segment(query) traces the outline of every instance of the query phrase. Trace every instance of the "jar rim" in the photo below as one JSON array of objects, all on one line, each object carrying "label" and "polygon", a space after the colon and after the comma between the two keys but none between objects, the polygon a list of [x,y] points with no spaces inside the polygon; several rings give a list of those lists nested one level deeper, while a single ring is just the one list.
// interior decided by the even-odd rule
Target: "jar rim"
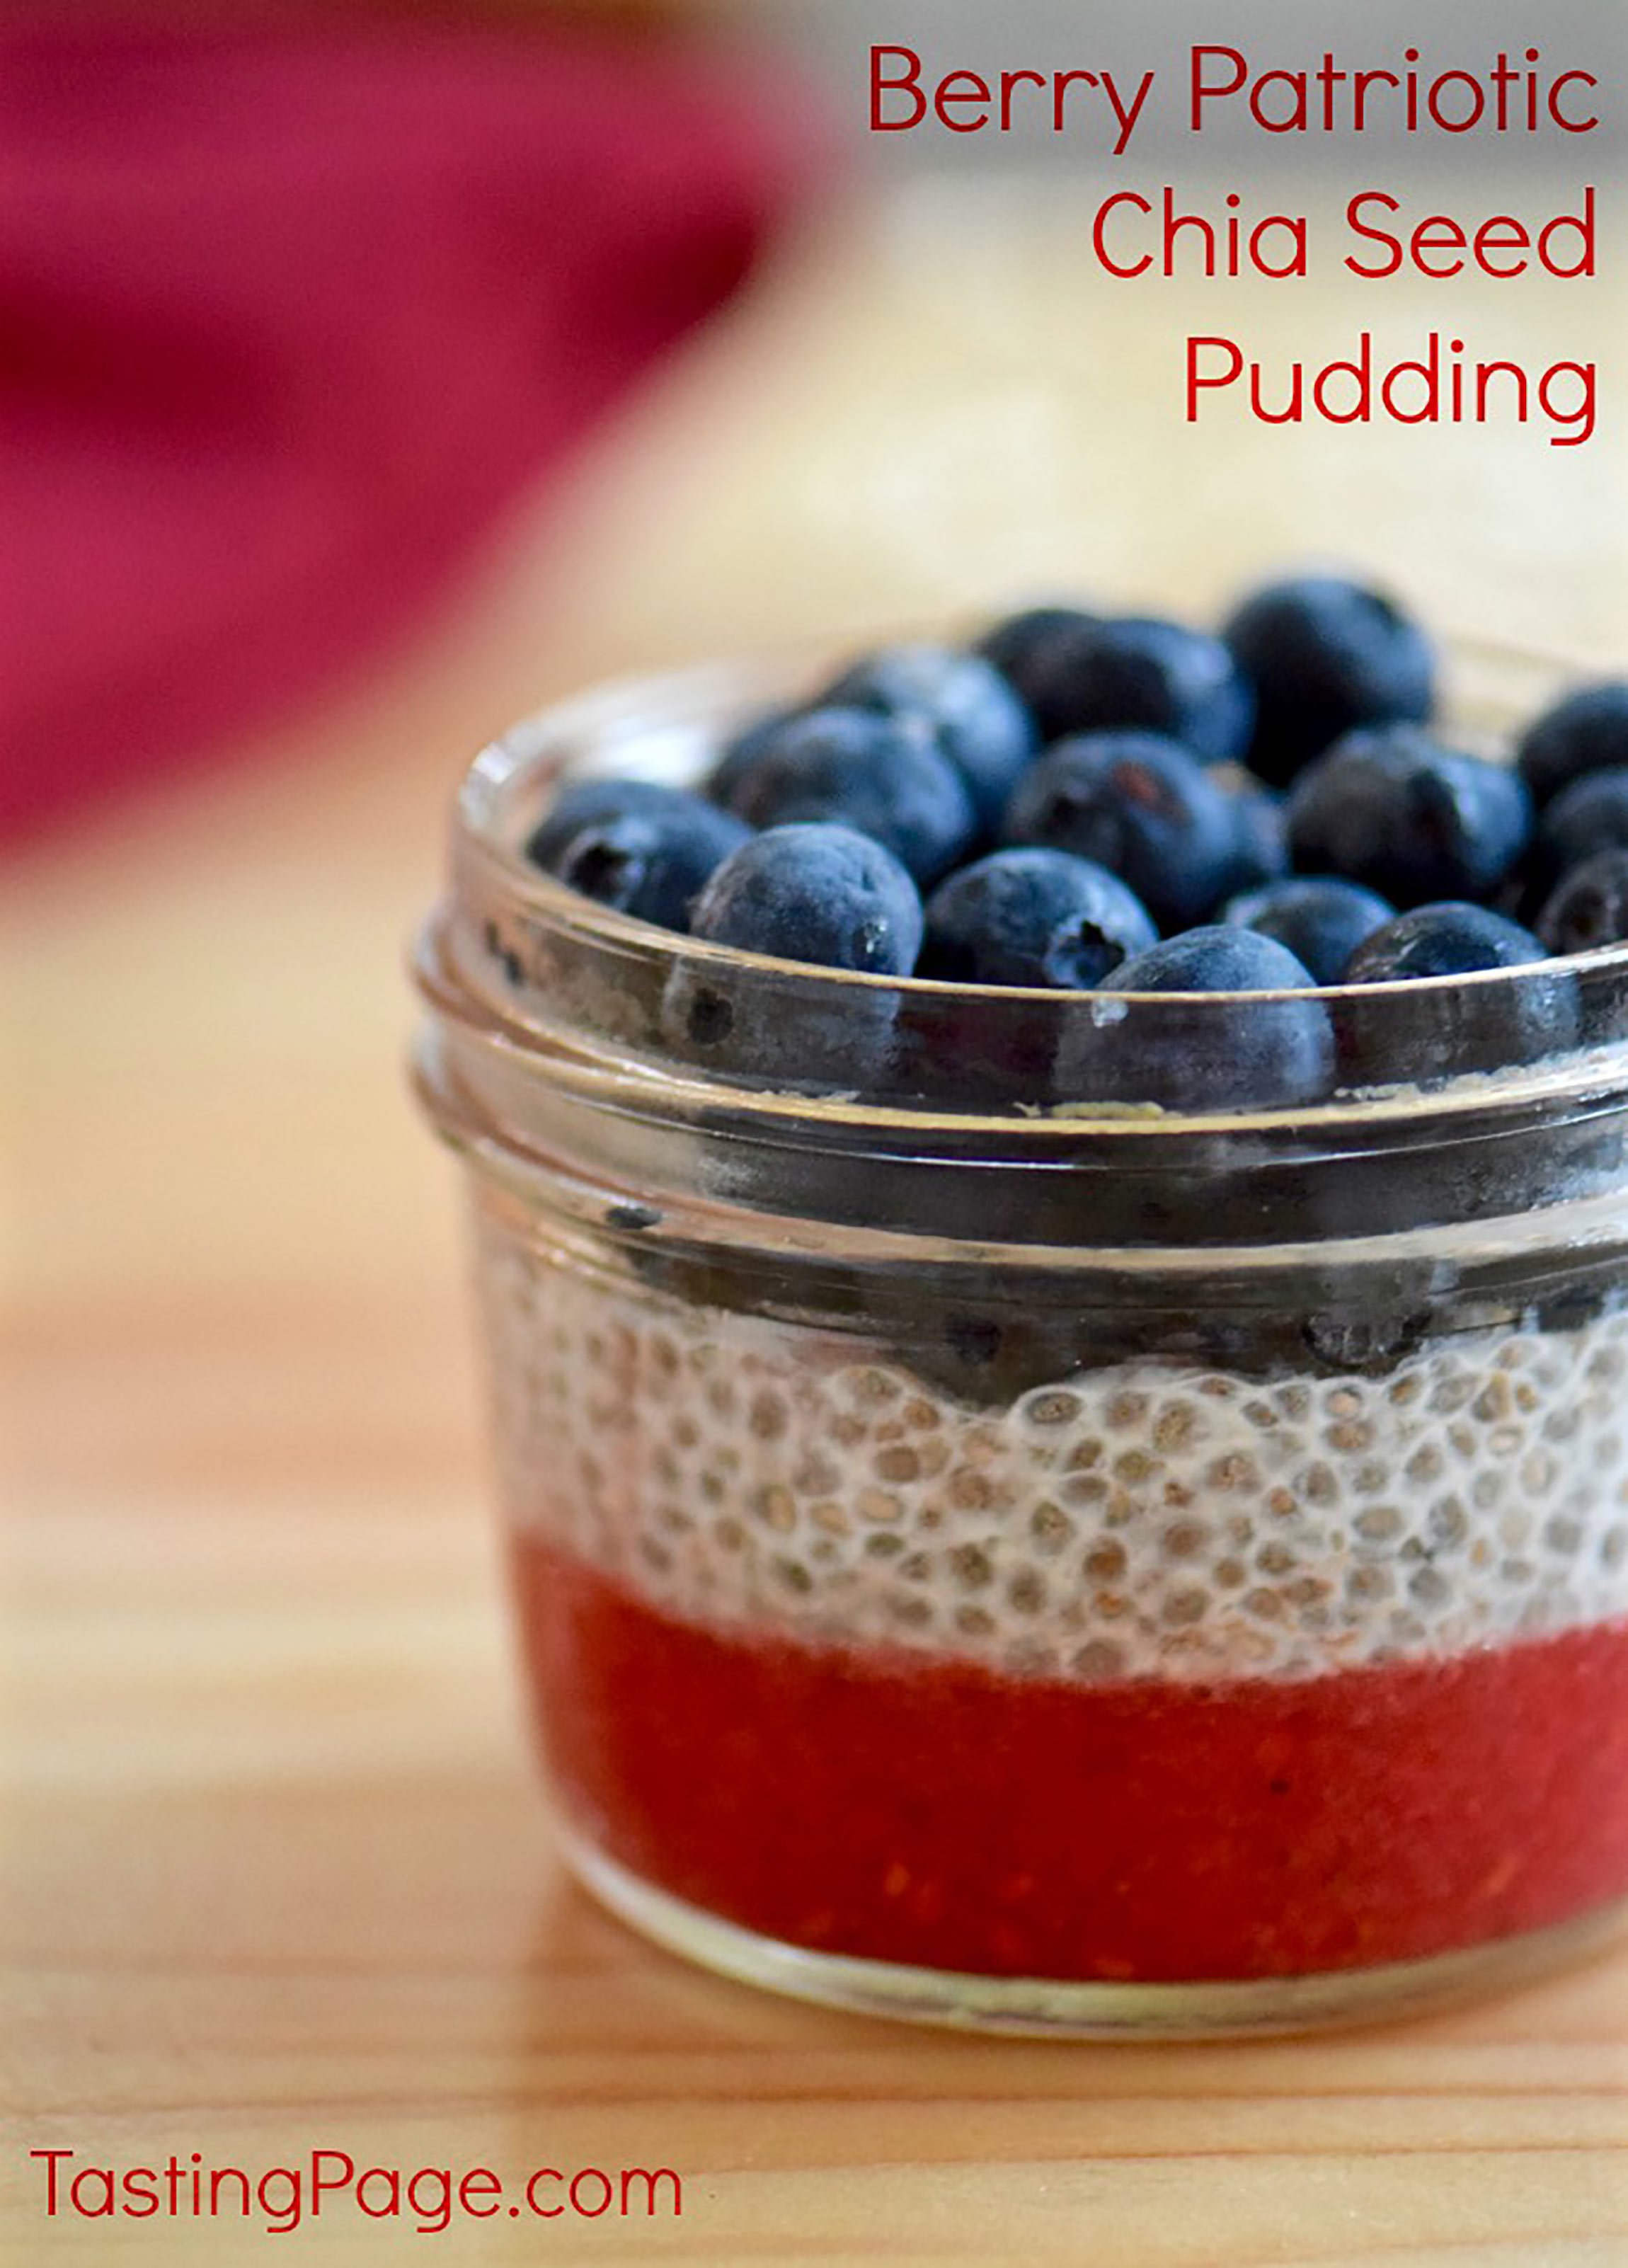
[{"label": "jar rim", "polygon": [[[602,684],[526,718],[480,750],[460,784],[453,814],[451,889],[421,949],[417,981],[437,1012],[561,1075],[595,1064],[645,1109],[704,1093],[714,1105],[775,1120],[823,1099],[876,1122],[1055,1123],[1114,1128],[1343,1123],[1363,1112],[1388,1118],[1432,1104],[1443,1112],[1628,1086],[1628,944],[1457,976],[1242,992],[1150,992],[954,983],[940,979],[836,970],[673,932],[592,901],[529,863],[523,848],[562,777],[628,776],[690,785],[715,759],[721,737],[759,707],[798,693],[797,664],[783,654],[710,663]],[[1408,1032],[1411,1057],[1374,1044],[1342,1050],[1339,1074],[1292,1091],[1235,1079],[1227,1093],[1131,1092],[1141,1071],[1127,1073],[1117,1095],[1103,1065],[1116,1042],[1100,1036],[1134,1017],[1140,1049],[1161,1049],[1169,1059],[1213,1042],[1227,1014],[1244,1008],[1263,1049],[1288,1048],[1309,1003],[1359,1035]],[[1568,666],[1517,649],[1460,646],[1473,666],[1470,692],[1448,709],[1445,730],[1489,753],[1536,700],[1530,681]],[[729,1014],[814,1034],[811,1050],[772,1049],[769,1066],[743,1044],[712,1052],[673,1030],[667,1005],[676,983],[726,990]],[[1435,1024],[1454,1032],[1504,1014],[1529,1015],[1544,1041],[1510,1061],[1481,1035],[1474,1048],[1439,1047]],[[903,1038],[883,1073],[855,1076],[856,1045],[868,1015]],[[1523,681],[1524,699],[1511,698],[1510,673]]]},{"label": "jar rim", "polygon": [[[1002,985],[838,969],[670,932],[586,896],[529,862],[504,816],[515,791],[556,741],[593,722],[612,700],[659,703],[662,695],[705,696],[714,687],[737,694],[762,673],[767,691],[778,690],[787,659],[783,652],[772,657],[733,657],[671,671],[618,676],[526,715],[483,747],[463,776],[455,797],[453,826],[500,868],[519,898],[588,937],[645,945],[670,937],[685,956],[723,966],[771,968],[838,991],[892,990],[947,1002],[964,998],[1043,1005],[1106,998],[1116,1001],[1168,1000],[1220,1008],[1230,1004],[1365,998],[1389,994],[1418,998],[1472,990],[1507,988],[1544,972],[1620,971],[1628,981],[1628,941],[1514,966],[1429,977],[1381,980],[1368,984],[1144,993],[1106,988]],[[1458,652],[1522,668],[1573,670],[1573,665],[1519,646],[1459,640]]]}]

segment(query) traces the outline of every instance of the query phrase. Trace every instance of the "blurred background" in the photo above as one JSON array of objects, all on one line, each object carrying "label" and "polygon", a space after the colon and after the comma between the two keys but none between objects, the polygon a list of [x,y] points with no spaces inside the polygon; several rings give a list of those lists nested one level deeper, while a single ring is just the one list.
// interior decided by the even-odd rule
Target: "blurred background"
[{"label": "blurred background", "polygon": [[[1180,99],[1190,43],[1234,41],[1256,67],[1315,64],[1327,43],[1345,64],[1484,70],[1535,36],[1515,4],[1375,7],[1352,33],[1333,5],[1277,0],[1080,11],[1063,0],[1025,0],[993,22],[969,0],[625,0],[218,8],[187,0],[33,1],[0,26],[5,406],[13,442],[0,676],[6,765],[0,825],[22,835],[107,786],[169,770],[403,655],[491,546],[525,526],[563,563],[568,595],[613,547],[630,657],[874,622],[1070,586],[1203,607],[1266,558],[1359,553],[1461,629],[1522,587],[1529,630],[1564,644],[1610,633],[1622,597],[1598,561],[1587,585],[1566,567],[1621,519],[1628,457],[1608,407],[1621,372],[1620,278],[1353,282],[1340,267],[1339,208],[1359,188],[1389,188],[1409,224],[1445,205],[1470,224],[1509,203],[1534,225],[1601,181],[1606,260],[1623,144],[1611,84],[1628,56],[1628,22],[1583,0],[1558,0],[1541,27],[1544,69],[1589,68],[1606,83],[1598,134],[1404,137],[1385,104],[1363,136],[1263,135],[1230,103],[1195,137]],[[1549,448],[1543,425],[1261,429],[1230,396],[1182,423],[1182,339],[1221,330],[1270,368],[1347,351],[1366,323],[1381,355],[1415,353],[1431,327],[1465,335],[1471,356],[1599,360],[1605,416],[1587,448]],[[1014,134],[866,133],[868,49],[875,39],[917,48],[930,78],[955,67],[1157,70],[1159,84],[1127,155],[1113,158],[1087,107],[1059,137],[1028,104]],[[1305,280],[1108,278],[1089,257],[1091,215],[1112,189],[1172,182],[1201,213],[1309,211],[1315,272]]]},{"label": "blurred background", "polygon": [[[540,1817],[514,1732],[457,1243],[453,1175],[407,1101],[408,937],[438,884],[445,804],[473,750],[523,711],[604,675],[792,639],[851,643],[1050,593],[1209,616],[1242,582],[1289,562],[1344,560],[1397,587],[1444,630],[1515,638],[1598,667],[1628,661],[1628,323],[1616,130],[1573,145],[1170,138],[1153,120],[1119,166],[1072,144],[864,133],[867,44],[913,41],[933,67],[1164,66],[1195,37],[1314,65],[1325,44],[1380,66],[1412,38],[1436,64],[1484,68],[1532,14],[1506,0],[749,0],[689,4],[227,6],[223,0],[23,1],[0,21],[0,828],[7,1416],[5,1924],[23,1964],[59,1977],[28,2018],[61,2099],[142,2108],[203,2071],[227,2103],[244,2083],[210,1994],[152,2009],[114,1977],[243,1958],[306,1980],[232,2021],[304,2039],[328,2020],[322,1976],[401,1961],[502,1983],[468,2014],[468,2036],[509,2037],[515,1970],[546,1966],[583,1918],[537,1926]],[[1089,215],[1109,188],[1165,181],[1335,214],[1355,188],[1382,185],[1418,209],[1545,217],[1599,181],[1603,268],[1596,281],[1352,284],[1327,255],[1305,282],[1110,282],[1088,260]],[[1224,330],[1268,363],[1344,351],[1365,323],[1396,355],[1441,327],[1489,356],[1597,360],[1602,412],[1591,446],[1551,449],[1539,426],[1263,428],[1230,406],[1193,428],[1179,414],[1182,338]],[[1542,45],[1623,85],[1628,14],[1594,0],[1548,0]],[[271,2122],[266,2152],[301,2139],[298,2069]]]},{"label": "blurred background", "polygon": [[[539,657],[564,602],[638,659],[1076,588],[1203,608],[1267,559],[1359,555],[1462,630],[1522,595],[1525,626],[1537,640],[1586,644],[1616,623],[1627,455],[1608,407],[1621,371],[1620,278],[1353,282],[1339,266],[1344,198],[1383,186],[1411,222],[1445,205],[1470,224],[1509,203],[1534,225],[1602,180],[1605,252],[1622,146],[1610,83],[1628,54],[1628,26],[1587,0],[1559,0],[1541,29],[1545,68],[1591,68],[1607,85],[1597,135],[1403,136],[1386,107],[1362,137],[1261,134],[1232,103],[1196,138],[1179,99],[1190,42],[1233,40],[1256,67],[1342,63],[1484,70],[1534,36],[1515,5],[1376,7],[1350,35],[1335,8],[1272,0],[1081,13],[1064,0],[1025,0],[992,24],[976,6],[866,0],[608,0],[549,4],[211,8],[189,0],[33,4],[0,26],[6,202],[0,251],[12,463],[0,695],[7,763],[0,825],[21,836],[101,792],[199,758],[404,656],[517,529],[561,564],[563,591],[536,613]],[[1416,353],[1431,327],[1464,335],[1472,356],[1599,360],[1605,415],[1587,448],[1551,449],[1541,421],[1455,427],[1260,428],[1230,395],[1182,420],[1182,340],[1221,330],[1271,370],[1346,351],[1366,324],[1381,355]],[[868,51],[873,40],[916,45],[927,70],[1086,67],[1160,77],[1130,152],[1115,160],[1087,108],[1060,137],[1028,106],[1014,134],[866,133]],[[1108,278],[1089,258],[1090,217],[1104,195],[1168,182],[1214,219],[1234,188],[1247,224],[1276,209],[1311,213],[1314,273],[1305,280]],[[614,551],[615,608],[586,588]]]}]

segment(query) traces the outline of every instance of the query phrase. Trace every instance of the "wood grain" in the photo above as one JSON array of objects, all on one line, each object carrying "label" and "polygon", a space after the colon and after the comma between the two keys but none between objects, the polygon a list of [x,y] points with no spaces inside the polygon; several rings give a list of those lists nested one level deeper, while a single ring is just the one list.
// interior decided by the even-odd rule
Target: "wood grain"
[{"label": "wood grain", "polygon": [[[1549,453],[1532,435],[1292,437],[1235,431],[1223,451],[1171,427],[1170,307],[1085,291],[1056,198],[973,213],[947,192],[915,195],[868,232],[837,224],[647,397],[548,512],[522,512],[433,630],[343,703],[217,773],[12,865],[1,914],[13,1009],[4,1062],[9,1253],[3,2043],[8,2146],[0,2172],[0,2258],[21,2264],[263,2259],[264,2235],[221,2221],[46,2221],[35,2147],[124,2167],[187,2154],[262,2169],[326,2146],[401,2166],[672,2165],[685,2183],[679,2220],[464,2223],[420,2250],[432,2261],[1051,2262],[1087,2268],[1611,2268],[1628,2260],[1628,1952],[1474,2011],[1314,2043],[1149,2049],[961,2042],[794,2007],[690,1973],[598,1914],[563,1881],[518,1732],[468,1349],[453,1175],[406,1103],[402,946],[437,873],[440,805],[468,749],[522,706],[587,677],[714,648],[930,615],[1053,582],[1200,604],[1285,550],[1359,550],[1452,621],[1605,653],[1628,613],[1624,452]],[[302,2227],[288,2257],[335,2262],[411,2250],[410,2228],[344,2217]],[[1628,328],[1622,293],[1587,318],[1621,361]],[[1499,305],[1500,333],[1544,323],[1543,295]],[[1248,320],[1291,327],[1263,294]],[[1499,496],[1466,540],[1467,504]]]}]

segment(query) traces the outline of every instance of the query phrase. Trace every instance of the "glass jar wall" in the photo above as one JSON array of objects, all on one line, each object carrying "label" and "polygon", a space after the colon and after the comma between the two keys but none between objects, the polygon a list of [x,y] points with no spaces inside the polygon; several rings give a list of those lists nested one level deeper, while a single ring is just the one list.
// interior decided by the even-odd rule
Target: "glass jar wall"
[{"label": "glass jar wall", "polygon": [[[529,870],[517,850],[564,767],[688,777],[761,685],[711,671],[555,711],[480,759],[460,800],[450,894],[422,943],[421,1093],[467,1166],[515,1595],[539,1735],[577,1871],[636,1926],[716,1967],[819,1999],[955,2022],[1092,2034],[1291,2027],[1495,1983],[1607,1928],[1628,1889],[1628,954],[1326,998],[1344,1057],[1404,1065],[1407,1077],[1284,1101],[1271,1067],[1293,1053],[1297,996],[1254,997],[1243,1049],[1231,1001],[975,991],[838,976],[719,951],[609,915]],[[1205,1049],[1230,1064],[1214,1107],[1151,1097]],[[1106,1090],[1128,1036],[1153,1072],[1147,1099]],[[1495,1069],[1489,1035],[1512,1021],[1543,1042]]]}]

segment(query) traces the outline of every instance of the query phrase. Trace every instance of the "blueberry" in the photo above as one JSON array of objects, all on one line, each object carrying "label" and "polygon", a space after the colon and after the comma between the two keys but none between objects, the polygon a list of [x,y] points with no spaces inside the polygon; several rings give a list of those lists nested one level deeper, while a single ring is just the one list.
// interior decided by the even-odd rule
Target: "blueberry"
[{"label": "blueberry", "polygon": [[1584,774],[1562,791],[1542,813],[1532,862],[1534,884],[1545,894],[1574,867],[1602,850],[1628,847],[1628,764]]},{"label": "blueberry", "polygon": [[[880,1093],[891,1087],[899,995],[887,985],[853,985],[820,978],[817,971],[771,968],[745,959],[703,961],[684,957],[681,946],[662,989],[659,1020],[662,1042],[680,1061],[733,1081],[809,1092]],[[726,1155],[718,1160],[719,1189],[727,1182],[731,1161]]]},{"label": "blueberry", "polygon": [[[733,815],[684,791],[617,782],[622,808],[615,808],[608,796],[596,799],[600,815],[582,820],[580,798],[576,822],[563,821],[558,805],[527,843],[528,855],[571,889],[609,907],[676,932],[687,929],[693,902],[716,866],[752,836],[750,828]],[[627,796],[629,787],[648,792]],[[536,858],[540,844],[547,858]]]},{"label": "blueberry", "polygon": [[1628,847],[1620,846],[1600,850],[1564,876],[1546,903],[1537,922],[1537,934],[1551,954],[1569,955],[1628,942]]},{"label": "blueberry", "polygon": [[546,872],[554,873],[556,860],[572,836],[587,826],[636,812],[662,813],[671,808],[673,798],[683,792],[650,781],[635,778],[588,777],[566,780],[524,844],[524,854],[529,862]]},{"label": "blueberry", "polygon": [[1255,931],[1219,924],[1192,928],[1154,946],[1125,964],[1105,981],[1101,989],[1138,992],[1278,992],[1315,989],[1315,978],[1295,955],[1278,942]]},{"label": "blueberry", "polygon": [[1038,672],[1035,682],[1043,681],[1049,649],[1058,637],[1071,637],[1096,628],[1101,618],[1075,606],[1049,605],[1028,608],[997,620],[976,643],[975,651],[998,668],[1028,706],[1031,674]]},{"label": "blueberry", "polygon": [[1123,883],[1099,865],[1057,850],[1029,847],[999,851],[959,871],[939,885],[926,906],[926,936],[918,974],[954,983],[1090,990],[1123,961],[1154,944],[1158,934],[1144,907]]},{"label": "blueberry", "polygon": [[780,704],[755,715],[730,738],[705,782],[705,793],[715,804],[732,808],[736,783],[748,771],[790,720],[803,713],[803,704]]},{"label": "blueberry", "polygon": [[939,747],[963,776],[983,828],[993,828],[1015,784],[1035,756],[1039,741],[1031,715],[1006,677],[986,659],[927,644],[888,648],[857,663],[824,690],[818,704],[873,710],[893,715],[919,717],[932,728]]},{"label": "blueberry", "polygon": [[923,887],[928,887],[968,853],[977,834],[976,817],[967,784],[920,718],[851,708],[819,708],[794,716],[770,735],[752,762],[738,772],[729,785],[728,807],[755,826],[771,828],[799,822],[829,822],[858,829],[891,850]]},{"label": "blueberry", "polygon": [[1124,727],[1153,733],[1179,740],[1205,761],[1226,762],[1241,756],[1249,739],[1254,717],[1254,696],[1225,645],[1214,637],[1168,621],[1130,617],[1063,624],[1043,639],[1037,637],[1025,662],[1019,684],[1045,740]]},{"label": "blueberry", "polygon": [[[1190,1110],[1285,1108],[1317,1101],[1331,1089],[1334,1058],[1332,1027],[1322,1002],[1311,997],[1312,975],[1285,946],[1247,928],[1215,926],[1193,929],[1123,963],[1100,987],[1092,1041],[1077,1051],[1072,1072],[1079,1096]],[[1117,994],[1284,994],[1287,998],[1161,1003],[1157,1008],[1127,1000],[1118,1019],[1106,1014],[1108,995]]]},{"label": "blueberry", "polygon": [[1484,907],[1462,902],[1415,907],[1377,929],[1356,949],[1344,981],[1352,988],[1402,983],[1401,992],[1341,1005],[1341,1046],[1348,1076],[1355,1084],[1425,1083],[1467,1072],[1484,1072],[1531,1062],[1575,1043],[1578,1024],[1576,984],[1567,972],[1542,973],[1508,983],[1425,984],[1412,993],[1410,982],[1524,968],[1547,959],[1543,942],[1521,925]]},{"label": "blueberry", "polygon": [[1285,784],[1311,760],[1348,732],[1360,726],[1426,719],[1433,710],[1436,673],[1434,648],[1420,628],[1384,595],[1345,578],[1308,576],[1273,583],[1247,598],[1224,626],[1223,636],[1257,696],[1257,718],[1249,756],[1252,769],[1274,784]]},{"label": "blueberry", "polygon": [[1006,812],[1003,832],[1007,843],[1059,849],[1106,867],[1123,880],[1162,929],[1179,929],[1206,917],[1226,891],[1237,843],[1229,799],[1196,758],[1179,744],[1152,733],[1124,733],[1087,735],[1060,742],[1045,754],[1020,784]]},{"label": "blueberry", "polygon": [[[841,825],[807,822],[774,829],[751,840],[719,868],[695,910],[691,927],[696,937],[788,961],[882,975],[907,975],[919,949],[923,909],[913,880],[892,854],[870,837]],[[884,1092],[891,1082],[899,996],[887,986],[822,983],[804,968],[777,970],[742,961],[679,957],[667,976],[659,1020],[664,1041],[679,1058],[733,1080],[813,1091]]]},{"label": "blueberry", "polygon": [[1519,924],[1484,907],[1461,902],[1424,905],[1394,917],[1374,930],[1355,951],[1346,969],[1345,982],[1355,984],[1449,976],[1524,965],[1547,957],[1540,939]]},{"label": "blueberry", "polygon": [[1513,870],[1530,840],[1533,816],[1529,790],[1514,770],[1449,748],[1415,725],[1396,725],[1349,733],[1314,762],[1296,782],[1289,800],[1289,840],[1296,867],[1307,873],[1333,873],[1375,890],[1402,907],[1492,894]]},{"label": "blueberry", "polygon": [[923,911],[917,887],[902,864],[874,838],[841,824],[806,823],[777,827],[748,840],[719,865],[692,910],[691,932],[702,939],[777,957],[859,973],[899,976],[912,970],[923,937]]},{"label": "blueberry", "polygon": [[1628,680],[1593,684],[1573,691],[1535,719],[1518,744],[1517,765],[1540,806],[1547,804],[1578,778],[1597,770],[1628,766]]},{"label": "blueberry", "polygon": [[1374,892],[1335,877],[1285,880],[1233,899],[1224,909],[1224,920],[1274,939],[1297,956],[1321,986],[1338,985],[1357,947],[1376,929],[1394,917],[1395,908]]},{"label": "blueberry", "polygon": [[1234,843],[1220,895],[1225,899],[1287,877],[1290,868],[1285,804],[1280,794],[1262,785],[1239,766],[1231,763],[1210,768],[1210,776],[1227,796]]}]

